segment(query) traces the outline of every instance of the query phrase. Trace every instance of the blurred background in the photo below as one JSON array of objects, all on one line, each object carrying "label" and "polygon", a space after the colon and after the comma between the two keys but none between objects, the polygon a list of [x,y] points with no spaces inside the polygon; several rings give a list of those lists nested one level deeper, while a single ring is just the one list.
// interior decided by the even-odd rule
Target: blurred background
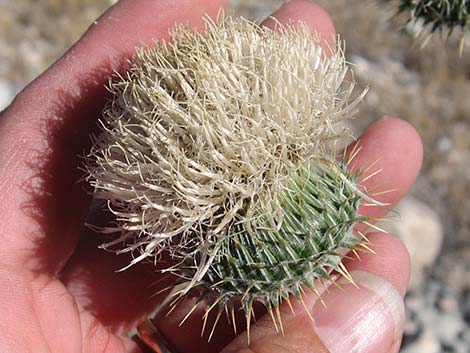
[{"label": "blurred background", "polygon": [[[338,31],[347,44],[347,59],[353,64],[356,78],[360,86],[370,85],[370,91],[354,125],[356,135],[372,122],[386,114],[399,116],[411,122],[418,130],[424,142],[425,158],[422,172],[410,195],[397,208],[400,217],[384,226],[402,238],[409,250],[412,260],[412,276],[410,290],[406,298],[408,320],[401,352],[410,353],[470,352],[470,99],[470,48],[466,48],[460,58],[458,51],[458,36],[446,42],[438,35],[432,38],[425,48],[420,50],[414,39],[418,26],[401,26],[400,21],[392,18],[395,11],[393,1],[365,0],[317,0],[332,16]],[[61,55],[109,5],[109,0],[0,0],[0,110],[7,106],[16,93]],[[261,19],[281,5],[281,0],[231,0],[232,13],[254,19]]]}]

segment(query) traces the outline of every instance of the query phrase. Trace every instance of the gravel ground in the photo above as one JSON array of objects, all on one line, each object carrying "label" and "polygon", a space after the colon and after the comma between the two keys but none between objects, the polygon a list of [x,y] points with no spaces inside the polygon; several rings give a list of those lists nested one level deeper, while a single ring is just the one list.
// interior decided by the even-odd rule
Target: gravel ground
[{"label": "gravel ground", "polygon": [[[347,44],[347,57],[355,66],[356,78],[361,86],[370,85],[370,90],[354,128],[358,134],[369,124],[386,114],[398,115],[408,120],[418,129],[423,139],[425,150],[425,159],[422,173],[407,202],[415,206],[401,206],[401,217],[407,226],[396,230],[409,247],[414,267],[412,288],[406,299],[409,317],[402,352],[410,353],[419,352],[470,352],[470,278],[468,271],[470,262],[470,139],[470,48],[466,49],[460,58],[458,54],[458,40],[452,38],[446,43],[436,35],[423,50],[418,49],[413,38],[416,28],[406,27],[401,30],[398,21],[391,19],[394,10],[373,0],[318,0],[332,15],[338,31]],[[0,0],[0,109],[6,106],[16,93],[62,54],[83,32],[87,27],[108,5],[107,0]],[[280,0],[231,0],[234,12],[250,18],[261,18],[282,4]],[[423,239],[415,249],[416,239]]]}]

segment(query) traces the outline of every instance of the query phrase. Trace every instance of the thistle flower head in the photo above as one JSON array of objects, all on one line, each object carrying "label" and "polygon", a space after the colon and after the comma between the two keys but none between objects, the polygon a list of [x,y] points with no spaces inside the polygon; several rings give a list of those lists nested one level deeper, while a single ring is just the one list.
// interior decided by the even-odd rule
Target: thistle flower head
[{"label": "thistle flower head", "polygon": [[346,162],[338,162],[335,155],[335,140],[347,133],[344,121],[352,116],[361,97],[350,99],[355,83],[346,81],[348,70],[340,45],[327,54],[320,44],[321,39],[305,28],[284,27],[274,31],[241,19],[224,18],[216,23],[208,21],[204,33],[196,33],[185,27],[173,29],[171,43],[157,43],[155,47],[139,50],[129,71],[109,83],[113,98],[101,119],[102,133],[96,140],[88,161],[89,180],[95,188],[97,197],[107,200],[110,209],[116,216],[116,225],[104,230],[118,235],[104,247],[135,254],[133,264],[145,259],[157,261],[163,253],[174,261],[166,270],[183,278],[180,295],[197,286],[214,295],[212,307],[225,308],[235,298],[242,298],[242,305],[249,318],[253,301],[260,300],[270,309],[292,293],[299,297],[302,285],[312,286],[315,278],[329,278],[330,272],[340,268],[341,252],[354,247],[359,242],[352,234],[352,228],[361,218],[356,214],[362,197],[357,187],[357,176],[347,171]]},{"label": "thistle flower head", "polygon": [[458,27],[462,33],[460,50],[462,51],[464,42],[464,36],[468,34],[470,30],[470,0],[399,0],[399,12],[408,13],[408,21],[422,21],[425,28],[429,28],[431,34],[437,31],[446,32],[449,37]]}]

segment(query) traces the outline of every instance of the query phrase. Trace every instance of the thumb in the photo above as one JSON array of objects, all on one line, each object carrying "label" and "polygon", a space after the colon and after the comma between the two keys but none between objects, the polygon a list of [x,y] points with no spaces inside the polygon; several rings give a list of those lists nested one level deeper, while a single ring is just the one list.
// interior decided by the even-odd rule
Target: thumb
[{"label": "thumb", "polygon": [[356,285],[343,278],[338,281],[339,286],[333,285],[322,291],[320,300],[311,292],[306,291],[302,303],[291,299],[293,310],[290,309],[288,303],[281,304],[280,309],[284,334],[280,333],[280,325],[277,321],[278,331],[268,315],[264,317],[252,326],[249,345],[246,333],[240,336],[225,348],[221,353],[286,353],[290,352],[307,353],[393,353],[398,352],[403,331],[404,317],[404,306],[401,296],[392,284],[379,276],[363,271],[350,272]]}]

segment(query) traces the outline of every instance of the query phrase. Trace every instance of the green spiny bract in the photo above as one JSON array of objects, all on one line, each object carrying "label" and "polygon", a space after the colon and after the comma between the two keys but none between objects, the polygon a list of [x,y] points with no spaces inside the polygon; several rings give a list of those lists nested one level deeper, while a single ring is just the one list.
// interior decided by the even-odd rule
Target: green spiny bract
[{"label": "green spiny bract", "polygon": [[118,235],[103,247],[120,252],[131,252],[136,255],[131,265],[148,258],[156,263],[163,255],[174,262],[163,271],[173,273],[181,279],[172,295],[182,296],[195,287],[201,289],[202,298],[208,298],[207,311],[218,307],[219,313],[239,299],[249,322],[253,301],[260,301],[270,310],[291,294],[301,299],[302,285],[315,289],[316,280],[328,280],[335,270],[348,276],[341,263],[342,256],[360,242],[353,234],[354,225],[365,219],[358,214],[359,205],[366,196],[358,187],[359,176],[348,171],[348,162],[336,159],[336,141],[349,133],[344,122],[351,118],[363,94],[351,100],[354,82],[346,82],[348,70],[341,46],[324,50],[318,36],[310,33],[306,26],[280,27],[275,32],[242,19],[225,18],[215,23],[209,21],[202,35],[182,26],[173,30],[171,43],[157,43],[154,47],[139,50],[129,71],[109,83],[113,98],[101,119],[102,133],[96,139],[88,160],[89,179],[96,191],[96,197],[108,200],[109,209],[116,215],[116,224],[103,230]]},{"label": "green spiny bract", "polygon": [[[353,250],[360,240],[353,234],[352,229],[357,222],[365,219],[357,214],[362,198],[357,192],[357,176],[348,172],[347,163],[324,160],[311,160],[286,179],[286,188],[278,194],[279,205],[282,212],[282,223],[277,226],[272,224],[263,212],[259,215],[253,215],[253,220],[247,223],[235,224],[229,236],[222,244],[215,259],[200,284],[206,290],[216,292],[214,300],[224,305],[242,294],[244,298],[242,302],[245,312],[249,312],[254,299],[260,301],[268,308],[275,307],[292,294],[300,300],[302,296],[302,286],[313,288],[315,279],[329,279],[331,269],[337,269],[342,259],[341,249]],[[264,209],[262,204],[255,209]],[[344,176],[345,180],[341,179],[338,173]]]},{"label": "green spiny bract", "polygon": [[432,33],[436,31],[447,31],[447,35],[450,36],[457,27],[462,31],[462,44],[463,42],[463,38],[470,30],[470,0],[400,0],[399,11],[403,13],[409,13],[409,21],[423,21],[424,26],[429,28]]}]

